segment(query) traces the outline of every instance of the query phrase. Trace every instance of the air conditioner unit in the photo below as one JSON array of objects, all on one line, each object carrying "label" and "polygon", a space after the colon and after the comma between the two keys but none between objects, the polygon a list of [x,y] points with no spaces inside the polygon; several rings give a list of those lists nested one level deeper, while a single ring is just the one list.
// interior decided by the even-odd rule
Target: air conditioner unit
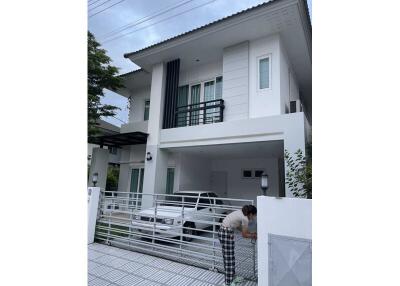
[{"label": "air conditioner unit", "polygon": [[296,100],[294,101],[290,101],[290,113],[302,112],[302,106],[300,100]]}]

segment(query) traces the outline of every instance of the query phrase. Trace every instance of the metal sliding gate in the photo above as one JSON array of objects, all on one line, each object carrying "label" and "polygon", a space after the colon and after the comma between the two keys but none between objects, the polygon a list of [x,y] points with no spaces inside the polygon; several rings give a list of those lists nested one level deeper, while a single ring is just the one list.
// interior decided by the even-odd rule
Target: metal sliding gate
[{"label": "metal sliding gate", "polygon": [[[96,224],[95,241],[160,257],[195,266],[222,272],[224,271],[221,248],[218,238],[218,227],[223,218],[232,211],[240,209],[244,204],[255,204],[252,200],[231,199],[215,197],[209,193],[196,194],[188,193],[178,195],[158,194],[151,195],[128,192],[107,192],[101,191],[98,215]],[[255,280],[257,276],[256,249],[256,242],[242,238],[239,232],[235,234],[235,242],[236,273],[250,280]]]}]

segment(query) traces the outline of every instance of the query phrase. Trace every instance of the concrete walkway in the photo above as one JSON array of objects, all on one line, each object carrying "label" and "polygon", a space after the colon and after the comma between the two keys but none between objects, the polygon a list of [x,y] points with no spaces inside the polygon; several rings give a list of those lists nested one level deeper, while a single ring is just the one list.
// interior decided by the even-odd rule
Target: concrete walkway
[{"label": "concrete walkway", "polygon": [[[163,259],[140,253],[117,248],[101,244],[96,243],[88,245],[88,286],[106,286],[110,285],[127,286],[159,286],[163,285],[174,286],[203,286],[224,285],[224,275],[219,273]],[[240,285],[247,286],[256,286],[257,283],[250,281],[245,281]]]}]

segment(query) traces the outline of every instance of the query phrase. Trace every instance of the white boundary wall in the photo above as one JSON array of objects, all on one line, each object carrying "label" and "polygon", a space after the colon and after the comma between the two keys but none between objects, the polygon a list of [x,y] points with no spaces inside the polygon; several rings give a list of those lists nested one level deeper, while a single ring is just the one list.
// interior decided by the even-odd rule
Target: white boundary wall
[{"label": "white boundary wall", "polygon": [[257,206],[258,212],[257,216],[258,234],[258,285],[263,285],[268,286],[268,257],[269,247],[268,234],[281,235],[307,239],[312,239],[312,200],[307,199],[287,198],[279,198],[263,196],[257,196]]},{"label": "white boundary wall", "polygon": [[88,218],[87,216],[88,224],[88,244],[93,243],[94,241],[95,229],[98,210],[99,203],[100,189],[99,187],[89,187],[88,190]]}]

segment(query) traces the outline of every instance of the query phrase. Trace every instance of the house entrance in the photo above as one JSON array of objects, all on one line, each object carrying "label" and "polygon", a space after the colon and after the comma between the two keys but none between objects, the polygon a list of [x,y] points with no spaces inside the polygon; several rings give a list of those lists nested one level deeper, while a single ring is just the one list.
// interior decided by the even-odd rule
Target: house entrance
[{"label": "house entrance", "polygon": [[[138,168],[132,168],[131,173],[130,192],[134,194],[141,194],[143,191],[144,168],[145,167],[140,167]],[[131,200],[133,201],[129,201],[129,204],[136,207],[136,206],[140,206],[141,201],[137,200]],[[138,198],[138,195],[134,196]]]}]

